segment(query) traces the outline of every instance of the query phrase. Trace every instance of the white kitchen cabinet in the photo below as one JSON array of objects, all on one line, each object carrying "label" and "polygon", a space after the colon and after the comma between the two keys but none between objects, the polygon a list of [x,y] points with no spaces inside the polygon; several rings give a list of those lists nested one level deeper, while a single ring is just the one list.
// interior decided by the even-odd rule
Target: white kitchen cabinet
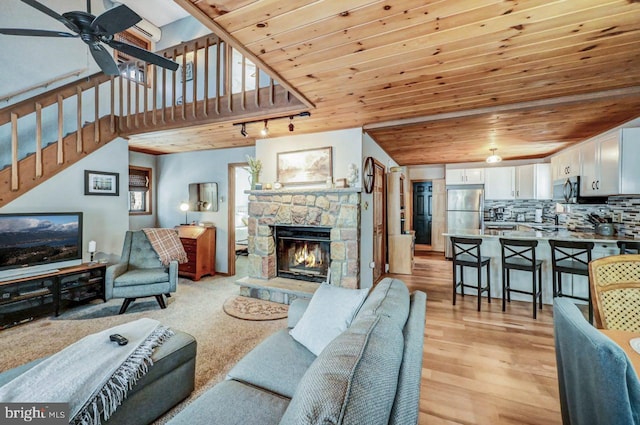
[{"label": "white kitchen cabinet", "polygon": [[578,176],[580,172],[580,154],[579,149],[575,148],[571,149],[568,149],[561,152],[551,158],[552,174],[553,180],[559,180],[567,177]]},{"label": "white kitchen cabinet", "polygon": [[528,165],[505,167],[485,168],[485,199],[490,200],[535,199],[551,199],[551,187],[550,164],[526,164]]},{"label": "white kitchen cabinet", "polygon": [[610,132],[597,136],[579,147],[581,163],[581,171],[580,192],[582,196],[605,196],[640,193],[640,168],[637,160],[640,156],[640,128],[629,128]]},{"label": "white kitchen cabinet", "polygon": [[485,169],[481,168],[470,168],[468,169],[447,169],[445,175],[446,185],[462,184],[483,184],[485,181],[484,175]]}]

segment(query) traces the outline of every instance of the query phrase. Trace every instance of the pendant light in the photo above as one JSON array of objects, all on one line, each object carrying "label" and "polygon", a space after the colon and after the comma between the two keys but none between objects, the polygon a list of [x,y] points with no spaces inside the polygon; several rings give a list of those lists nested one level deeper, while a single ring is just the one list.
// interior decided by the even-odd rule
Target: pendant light
[{"label": "pendant light", "polygon": [[488,157],[486,158],[486,162],[489,163],[497,163],[502,161],[502,158],[494,152],[498,149],[497,148],[493,148],[489,150],[493,153]]}]

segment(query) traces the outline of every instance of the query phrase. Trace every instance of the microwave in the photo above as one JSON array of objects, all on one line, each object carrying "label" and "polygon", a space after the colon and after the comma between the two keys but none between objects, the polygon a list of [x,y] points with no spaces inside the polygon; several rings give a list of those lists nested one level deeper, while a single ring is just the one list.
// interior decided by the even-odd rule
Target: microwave
[{"label": "microwave", "polygon": [[565,204],[607,204],[607,197],[584,197],[580,195],[580,176],[574,176],[562,179],[555,180],[553,184],[553,201]]}]

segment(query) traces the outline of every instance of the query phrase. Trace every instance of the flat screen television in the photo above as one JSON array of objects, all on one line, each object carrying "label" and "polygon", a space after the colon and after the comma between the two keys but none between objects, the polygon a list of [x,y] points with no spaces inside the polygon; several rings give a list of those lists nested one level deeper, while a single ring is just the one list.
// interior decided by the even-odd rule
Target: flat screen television
[{"label": "flat screen television", "polygon": [[81,264],[82,260],[82,212],[65,212],[63,213],[28,213],[0,214],[0,281],[47,273],[65,267]]}]

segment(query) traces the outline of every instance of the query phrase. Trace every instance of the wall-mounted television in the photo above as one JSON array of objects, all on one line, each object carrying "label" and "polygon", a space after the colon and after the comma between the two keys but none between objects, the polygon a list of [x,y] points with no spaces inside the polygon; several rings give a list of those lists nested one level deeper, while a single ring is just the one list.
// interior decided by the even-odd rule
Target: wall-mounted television
[{"label": "wall-mounted television", "polygon": [[0,281],[47,273],[61,268],[82,264],[82,212],[63,212],[61,213],[28,213],[0,214]]}]

